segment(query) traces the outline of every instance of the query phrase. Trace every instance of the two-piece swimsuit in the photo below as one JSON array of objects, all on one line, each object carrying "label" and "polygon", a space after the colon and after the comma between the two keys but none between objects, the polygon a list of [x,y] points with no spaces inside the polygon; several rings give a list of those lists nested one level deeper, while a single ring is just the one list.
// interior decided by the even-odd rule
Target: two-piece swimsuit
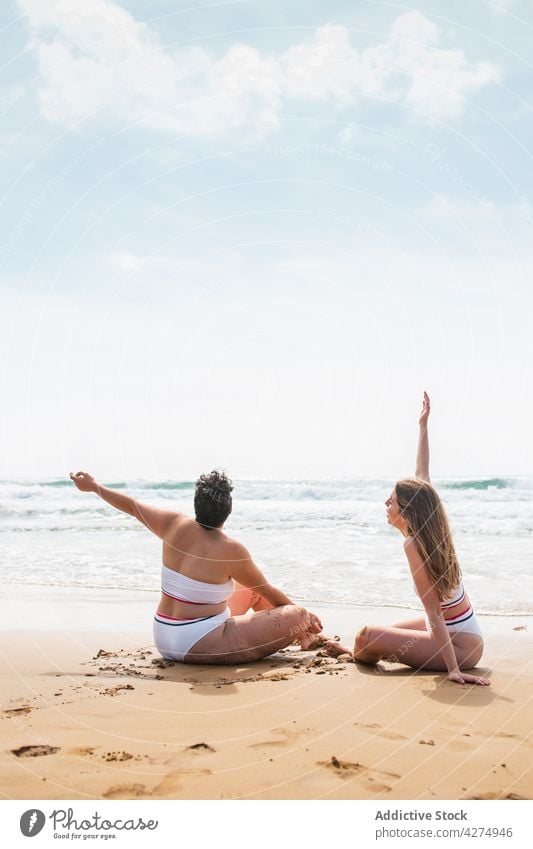
[{"label": "two-piece swimsuit", "polygon": [[[482,637],[482,633],[480,625],[473,608],[465,592],[462,580],[451,596],[441,602],[441,609],[446,626],[450,632],[460,632],[476,634],[477,636]],[[425,615],[427,631],[431,631],[427,614]]]},{"label": "two-piece swimsuit", "polygon": [[[228,606],[220,613],[201,618],[187,619],[170,617],[157,612],[154,617],[153,632],[155,646],[164,658],[183,661],[185,656],[198,641],[225,622],[232,615]],[[193,579],[167,567],[163,563],[161,575],[161,589],[163,594],[175,600],[193,604],[217,604],[227,601],[234,591],[235,584],[232,578],[222,584],[213,584]]]}]

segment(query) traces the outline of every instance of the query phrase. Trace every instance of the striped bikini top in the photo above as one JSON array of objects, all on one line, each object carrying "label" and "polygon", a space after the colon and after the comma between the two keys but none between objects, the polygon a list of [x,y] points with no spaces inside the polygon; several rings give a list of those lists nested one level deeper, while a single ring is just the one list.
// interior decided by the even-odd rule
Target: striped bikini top
[{"label": "striped bikini top", "polygon": [[161,589],[164,594],[176,600],[194,604],[216,604],[226,601],[234,592],[235,584],[232,578],[222,584],[213,584],[193,579],[167,567],[163,563],[161,577]]},{"label": "striped bikini top", "polygon": [[441,609],[447,626],[449,626],[461,623],[473,617],[474,611],[467,595],[466,597],[462,579],[459,586],[453,594],[444,601],[441,602]]}]

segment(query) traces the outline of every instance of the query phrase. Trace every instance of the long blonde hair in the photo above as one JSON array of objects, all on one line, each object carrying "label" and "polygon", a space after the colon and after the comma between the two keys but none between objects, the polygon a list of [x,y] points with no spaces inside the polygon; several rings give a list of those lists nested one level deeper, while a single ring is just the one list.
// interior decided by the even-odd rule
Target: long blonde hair
[{"label": "long blonde hair", "polygon": [[421,479],[411,478],[401,480],[396,483],[395,490],[402,516],[407,522],[409,534],[414,538],[417,549],[433,581],[439,597],[441,601],[449,597],[459,584],[461,577],[461,572],[452,539],[449,525],[445,511],[439,496],[431,484]]}]

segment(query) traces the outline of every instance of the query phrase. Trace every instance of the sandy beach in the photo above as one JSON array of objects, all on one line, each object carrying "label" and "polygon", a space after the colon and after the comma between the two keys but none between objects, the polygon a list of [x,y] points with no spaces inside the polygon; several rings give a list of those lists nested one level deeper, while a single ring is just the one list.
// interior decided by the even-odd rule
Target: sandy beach
[{"label": "sandy beach", "polygon": [[[146,631],[61,629],[9,630],[1,631],[1,749],[0,790],[4,799],[531,799],[533,795],[531,708],[533,701],[533,662],[527,618],[483,617],[488,647],[480,671],[491,678],[491,688],[461,687],[434,673],[416,673],[389,662],[373,668],[301,652],[292,647],[262,662],[239,667],[207,667],[168,663],[159,657]],[[341,638],[353,636],[347,612],[327,611],[321,613],[331,634],[342,620]],[[393,621],[399,610],[357,611],[357,621]],[[100,608],[92,623],[104,621],[109,612]]]}]

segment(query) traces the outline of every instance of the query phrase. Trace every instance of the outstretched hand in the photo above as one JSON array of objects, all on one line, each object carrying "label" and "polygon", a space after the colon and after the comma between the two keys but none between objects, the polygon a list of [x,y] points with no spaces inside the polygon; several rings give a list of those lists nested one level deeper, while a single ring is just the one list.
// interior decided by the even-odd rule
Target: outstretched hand
[{"label": "outstretched hand", "polygon": [[71,472],[69,476],[79,490],[83,492],[91,492],[96,491],[96,483],[94,478],[87,472],[80,471],[75,474]]},{"label": "outstretched hand", "polygon": [[419,422],[420,426],[426,426],[429,417],[430,411],[430,400],[428,395],[425,390],[423,396],[423,401],[422,410],[420,414]]},{"label": "outstretched hand", "polygon": [[448,675],[448,680],[461,684],[475,684],[483,686],[490,686],[490,681],[482,677],[461,672],[455,672]]}]

